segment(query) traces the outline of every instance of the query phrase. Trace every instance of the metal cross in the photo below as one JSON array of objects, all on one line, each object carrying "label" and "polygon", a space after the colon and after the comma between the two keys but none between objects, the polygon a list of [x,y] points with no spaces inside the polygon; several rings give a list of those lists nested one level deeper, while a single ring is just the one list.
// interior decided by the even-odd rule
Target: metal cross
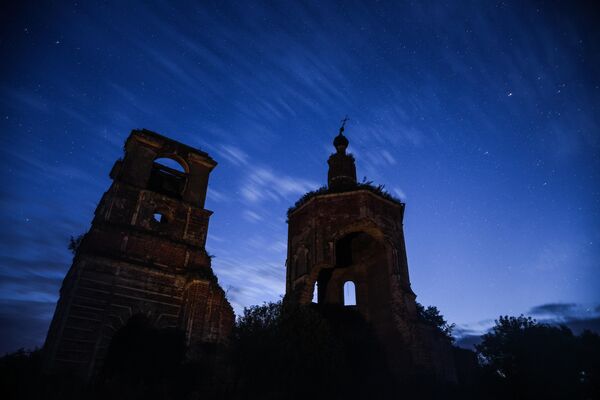
[{"label": "metal cross", "polygon": [[342,120],[341,121],[342,124],[340,128],[340,132],[341,134],[344,130],[346,122],[350,119],[348,117],[346,114],[346,117]]}]

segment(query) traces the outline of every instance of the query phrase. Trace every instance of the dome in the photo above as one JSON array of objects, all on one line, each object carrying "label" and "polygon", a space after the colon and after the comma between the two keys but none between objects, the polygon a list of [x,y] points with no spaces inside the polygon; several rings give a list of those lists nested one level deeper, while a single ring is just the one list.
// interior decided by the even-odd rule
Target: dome
[{"label": "dome", "polygon": [[348,147],[349,143],[348,139],[340,132],[334,139],[333,144],[336,148],[342,147],[344,148]]}]

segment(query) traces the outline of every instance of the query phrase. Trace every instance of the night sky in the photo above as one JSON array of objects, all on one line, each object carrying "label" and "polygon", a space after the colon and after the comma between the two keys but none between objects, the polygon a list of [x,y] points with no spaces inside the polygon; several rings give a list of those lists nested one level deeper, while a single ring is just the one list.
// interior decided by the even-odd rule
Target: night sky
[{"label": "night sky", "polygon": [[42,345],[63,278],[71,263],[68,238],[88,231],[97,202],[111,183],[108,174],[132,128],[147,128],[208,152],[219,164],[211,176],[206,207],[212,211],[206,250],[215,255],[212,265],[238,316],[245,306],[279,299],[285,291],[286,211],[302,194],[326,183],[327,159],[342,118],[349,115],[346,133],[357,162],[357,173],[406,201],[405,230],[412,287],[423,305],[436,305],[464,338],[485,331],[499,315],[528,314],[545,321],[563,321],[575,327],[600,326],[600,40],[598,11],[590,3],[509,1],[389,2],[207,2],[177,6],[162,1],[150,6],[132,2],[57,2],[3,9],[0,24],[0,132],[2,136],[0,205],[0,352]]}]

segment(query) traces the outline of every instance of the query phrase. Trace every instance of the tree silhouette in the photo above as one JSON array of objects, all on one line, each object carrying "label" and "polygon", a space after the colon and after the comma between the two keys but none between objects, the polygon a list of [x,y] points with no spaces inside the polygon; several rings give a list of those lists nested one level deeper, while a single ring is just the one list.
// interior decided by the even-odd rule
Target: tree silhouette
[{"label": "tree silhouette", "polygon": [[425,323],[435,328],[442,334],[451,342],[454,342],[454,337],[452,336],[452,332],[456,324],[449,324],[444,318],[441,314],[438,308],[434,306],[429,306],[426,308],[418,302],[416,304],[417,308],[417,312],[420,319]]},{"label": "tree silhouette", "polygon": [[521,315],[517,317],[501,316],[491,331],[483,336],[482,341],[476,348],[484,369],[487,388],[495,388],[500,398],[515,398],[578,399],[590,398],[597,389],[598,371],[598,359],[589,358],[589,353],[598,352],[598,335],[590,333],[577,337],[565,326],[553,326],[539,323],[535,320]]},{"label": "tree silhouette", "polygon": [[247,308],[238,320],[233,340],[234,346],[233,362],[236,370],[237,398],[285,399],[316,398],[349,399],[366,397],[365,388],[377,388],[380,397],[386,393],[387,372],[384,358],[374,339],[370,328],[357,311],[342,306],[329,308],[312,305],[292,305],[281,301]]}]

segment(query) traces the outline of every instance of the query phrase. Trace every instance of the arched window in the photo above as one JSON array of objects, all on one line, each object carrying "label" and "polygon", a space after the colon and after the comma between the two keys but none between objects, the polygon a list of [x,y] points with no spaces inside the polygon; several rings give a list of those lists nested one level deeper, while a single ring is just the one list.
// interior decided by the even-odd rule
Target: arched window
[{"label": "arched window", "polygon": [[343,288],[344,306],[356,306],[356,293],[355,284],[351,281],[346,281]]},{"label": "arched window", "polygon": [[318,304],[318,282],[315,282],[313,293],[312,303],[313,302]]},{"label": "arched window", "polygon": [[183,166],[177,161],[171,158],[168,158],[164,157],[162,158],[158,158],[154,160],[154,163],[167,167],[175,171],[182,172],[180,173],[184,173],[186,172]]},{"label": "arched window", "polygon": [[181,163],[174,159],[162,157],[164,158],[157,158],[153,164],[149,184],[149,189],[172,197],[180,198],[186,184],[187,176],[186,169]]}]

